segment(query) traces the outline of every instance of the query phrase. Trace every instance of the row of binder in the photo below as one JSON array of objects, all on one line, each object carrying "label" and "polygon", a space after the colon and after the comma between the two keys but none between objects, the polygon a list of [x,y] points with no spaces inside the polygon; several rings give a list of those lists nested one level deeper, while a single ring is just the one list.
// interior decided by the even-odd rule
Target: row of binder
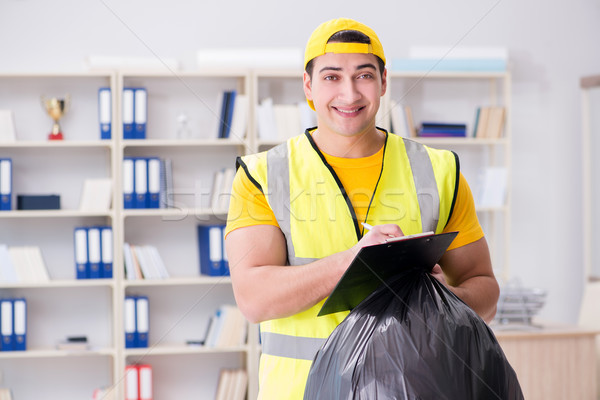
[{"label": "row of binder", "polygon": [[74,249],[76,272],[76,279],[88,279],[109,278],[113,278],[113,234],[112,227],[108,226],[82,226],[74,228]]},{"label": "row of binder", "polygon": [[199,249],[200,271],[201,275],[214,276],[230,276],[228,260],[224,248],[224,243],[225,225],[198,225],[197,229]]},{"label": "row of binder", "polygon": [[146,88],[134,87],[123,87],[122,99],[123,139],[146,139],[147,112],[147,92]]},{"label": "row of binder", "polygon": [[152,366],[148,364],[135,364],[125,366],[125,400],[153,400]]},{"label": "row of binder", "polygon": [[0,158],[0,211],[8,211],[12,209],[12,158]]},{"label": "row of binder", "polygon": [[125,341],[125,348],[148,348],[149,322],[149,302],[147,296],[126,296],[124,304],[124,319]]},{"label": "row of binder", "polygon": [[[145,88],[129,87],[125,87],[122,94],[123,108],[122,107],[123,130],[123,139],[146,139],[147,112],[147,91]],[[108,87],[101,87],[98,91],[98,113],[101,139],[111,139],[112,135],[112,102],[111,89]]]},{"label": "row of binder", "polygon": [[171,168],[169,160],[163,160],[157,157],[125,157],[123,163],[123,185],[124,209],[165,208],[168,206],[167,192],[172,185]]},{"label": "row of binder", "polygon": [[27,322],[27,303],[25,298],[4,298],[0,300],[0,351],[26,351]]}]

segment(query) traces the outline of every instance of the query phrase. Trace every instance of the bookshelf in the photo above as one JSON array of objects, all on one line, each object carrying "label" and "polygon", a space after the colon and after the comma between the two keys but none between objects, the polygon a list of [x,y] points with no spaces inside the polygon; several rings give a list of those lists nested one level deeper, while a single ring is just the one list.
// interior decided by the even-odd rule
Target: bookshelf
[{"label": "bookshelf", "polygon": [[[210,398],[216,393],[220,370],[243,368],[248,372],[248,398],[255,398],[258,391],[258,360],[260,353],[257,325],[249,328],[247,344],[229,348],[189,347],[185,342],[203,337],[208,319],[222,303],[234,304],[230,278],[200,276],[196,227],[201,224],[224,223],[227,210],[213,208],[210,199],[215,172],[234,165],[235,156],[266,150],[280,141],[260,139],[256,106],[269,96],[278,104],[296,104],[305,102],[302,86],[302,71],[286,69],[241,69],[186,72],[129,70],[116,72],[29,74],[0,74],[0,108],[14,111],[18,141],[0,143],[0,156],[13,159],[13,193],[59,193],[62,209],[43,211],[5,211],[0,212],[0,243],[11,245],[35,244],[41,248],[51,280],[47,282],[0,284],[0,297],[26,297],[28,302],[28,346],[26,352],[0,352],[1,385],[13,388],[14,397],[33,398],[45,387],[43,398],[64,400],[90,398],[95,387],[113,387],[118,400],[124,399],[124,366],[136,362],[153,365],[154,400],[195,397],[199,393]],[[417,74],[388,71],[388,90],[378,117],[388,129],[392,103],[399,102],[413,106],[415,121],[450,118],[472,124],[477,106],[500,104],[507,109],[506,130],[501,138],[417,138],[427,144],[456,150],[472,190],[481,166],[510,166],[510,74]],[[173,176],[173,208],[127,209],[123,207],[123,157],[152,157],[171,160]],[[76,226],[107,225],[113,228],[113,279],[74,280],[73,231]],[[169,271],[170,278],[159,280],[125,280],[123,257],[123,243],[155,245]],[[501,276],[508,276],[508,249],[510,194],[503,206],[478,208],[497,268],[501,269]],[[148,348],[124,348],[124,299],[126,295],[148,296],[150,304],[150,336]],[[123,139],[122,89],[126,87],[145,87],[148,93],[146,139]],[[217,139],[220,93],[231,89],[249,96],[246,133],[232,132],[228,139]],[[113,182],[112,207],[106,211],[79,211],[78,206],[84,179],[109,178]],[[66,139],[58,143],[45,140],[52,123],[40,104],[40,95],[59,96],[71,94],[71,108],[60,121]],[[98,121],[98,90],[101,86],[112,88],[112,140],[100,140]],[[55,344],[69,335],[87,335],[91,348],[86,352],[57,351]],[[40,385],[30,385],[18,377],[39,375]]]},{"label": "bookshelf", "polygon": [[[461,171],[469,183],[476,205],[478,217],[486,235],[496,276],[504,282],[510,278],[510,225],[511,203],[510,199],[511,133],[511,81],[510,72],[406,72],[388,70],[388,89],[383,103],[390,114],[396,111],[391,108],[395,105],[411,106],[415,126],[424,121],[439,121],[467,124],[467,137],[458,137],[414,138],[428,146],[452,150],[457,153],[460,159]],[[501,106],[505,108],[505,119],[503,133],[497,138],[476,137],[474,131],[477,107]],[[484,194],[485,177],[482,172],[491,167],[504,169],[506,175],[504,199],[496,204],[479,204]]]},{"label": "bookshelf", "polygon": [[[0,74],[0,109],[12,110],[18,141],[0,143],[0,157],[12,159],[12,210],[0,212],[0,242],[9,246],[33,245],[40,247],[51,281],[0,284],[0,298],[23,297],[27,302],[27,351],[0,352],[0,368],[3,386],[12,388],[14,398],[32,398],[42,396],[49,399],[89,398],[93,388],[112,384],[119,379],[116,339],[120,325],[114,318],[120,307],[116,279],[75,280],[73,234],[75,227],[85,225],[115,226],[117,211],[115,207],[102,211],[80,211],[79,204],[84,180],[95,178],[115,179],[117,170],[116,143],[112,140],[101,140],[98,122],[98,88],[116,86],[116,75],[110,71],[89,73]],[[47,136],[53,124],[41,103],[41,97],[64,97],[67,93],[71,99],[70,108],[60,121],[64,137],[64,141],[48,141]],[[61,210],[16,210],[16,194],[59,194]],[[58,350],[56,345],[71,335],[86,335],[91,349],[84,353]],[[113,94],[112,105],[117,100]]]}]

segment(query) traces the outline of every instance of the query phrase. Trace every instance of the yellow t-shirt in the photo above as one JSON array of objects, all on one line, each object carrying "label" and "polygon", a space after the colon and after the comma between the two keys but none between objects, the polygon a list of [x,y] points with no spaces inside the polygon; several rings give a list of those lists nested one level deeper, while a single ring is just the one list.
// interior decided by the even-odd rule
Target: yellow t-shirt
[{"label": "yellow t-shirt", "polygon": [[[370,200],[378,179],[383,159],[383,146],[378,152],[371,156],[360,158],[346,158],[336,157],[323,153],[326,160],[332,167],[346,190],[353,207],[359,223],[364,221],[369,205]],[[268,204],[264,195],[250,180],[243,169],[239,168],[234,179],[226,230],[226,234],[238,228],[265,224],[278,226],[275,216]],[[474,203],[470,189],[464,177],[460,174],[458,192],[452,215],[443,232],[459,231],[459,233],[448,249],[457,248],[473,242],[484,236],[476,214]]]}]

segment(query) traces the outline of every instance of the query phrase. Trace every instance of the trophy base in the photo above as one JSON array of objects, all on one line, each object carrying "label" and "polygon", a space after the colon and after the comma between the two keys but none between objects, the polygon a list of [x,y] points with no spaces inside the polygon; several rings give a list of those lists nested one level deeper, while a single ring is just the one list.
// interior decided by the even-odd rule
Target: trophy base
[{"label": "trophy base", "polygon": [[62,132],[57,132],[59,133],[50,133],[48,136],[48,140],[63,140],[63,136]]}]

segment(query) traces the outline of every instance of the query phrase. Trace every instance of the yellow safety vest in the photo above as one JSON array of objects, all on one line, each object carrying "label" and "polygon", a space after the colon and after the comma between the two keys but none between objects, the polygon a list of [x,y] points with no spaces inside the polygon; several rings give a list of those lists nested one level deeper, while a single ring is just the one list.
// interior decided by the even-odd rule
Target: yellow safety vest
[{"label": "yellow safety vest", "polygon": [[[352,205],[332,167],[328,164],[307,130],[305,134],[293,138],[269,151],[242,157],[237,164],[244,168],[249,178],[264,194],[269,205],[273,211],[286,240],[289,265],[303,265],[349,248],[360,240],[361,232]],[[458,158],[453,152],[434,149],[387,132],[381,174],[369,209],[368,220],[371,224],[396,223],[406,235],[428,231],[441,233],[451,215],[457,190],[459,170]],[[348,311],[317,317],[324,300],[309,309],[289,317],[266,321],[260,324],[262,347],[259,375],[260,399],[302,399],[309,370],[317,351],[335,328],[346,317]]]}]

